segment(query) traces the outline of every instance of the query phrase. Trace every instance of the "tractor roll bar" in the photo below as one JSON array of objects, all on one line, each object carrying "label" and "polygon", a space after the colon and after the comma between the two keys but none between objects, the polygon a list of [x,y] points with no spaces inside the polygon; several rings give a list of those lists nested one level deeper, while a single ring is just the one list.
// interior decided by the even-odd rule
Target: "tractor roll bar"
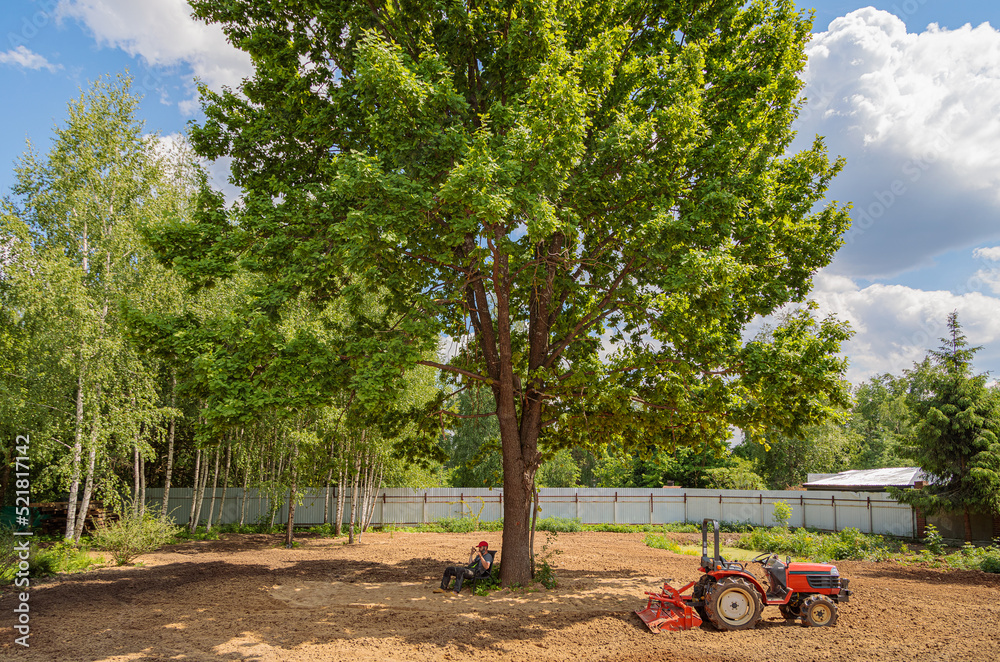
[{"label": "tractor roll bar", "polygon": [[[701,562],[702,568],[706,571],[712,571],[716,569],[720,547],[720,530],[718,521],[707,518],[702,522],[702,553]],[[710,558],[708,555],[708,528],[710,522],[714,529],[714,556]]]}]

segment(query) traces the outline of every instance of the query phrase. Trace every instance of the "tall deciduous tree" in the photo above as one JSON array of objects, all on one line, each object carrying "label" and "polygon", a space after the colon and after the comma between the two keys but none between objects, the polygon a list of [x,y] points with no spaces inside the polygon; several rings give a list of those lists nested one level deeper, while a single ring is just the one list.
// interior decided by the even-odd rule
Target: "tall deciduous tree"
[{"label": "tall deciduous tree", "polygon": [[[356,383],[359,403],[392,398],[387,380],[415,361],[443,335],[472,337],[465,350],[440,368],[460,380],[476,380],[493,390],[501,442],[505,509],[502,582],[526,583],[532,571],[528,547],[532,488],[540,461],[539,436],[549,433],[568,446],[596,439],[630,441],[648,434],[686,445],[722,444],[732,423],[757,436],[770,426],[789,431],[820,419],[829,401],[844,400],[836,351],[847,330],[830,320],[818,324],[804,311],[770,342],[743,343],[741,332],[749,320],[806,297],[814,271],[829,262],[849,221],[846,211],[832,204],[815,211],[840,163],[831,164],[819,139],[806,151],[787,155],[810,24],[789,1],[590,2],[574,1],[340,3],[292,0],[277,5],[245,0],[192,0],[196,16],[221,25],[233,44],[251,54],[256,72],[235,91],[203,92],[206,121],[191,134],[198,151],[208,157],[233,156],[233,179],[246,193],[232,219],[215,212],[198,225],[176,229],[163,252],[191,279],[208,283],[243,265],[273,278],[260,302],[272,308],[304,289],[316,300],[337,295],[352,303],[367,332],[342,346],[342,355],[369,375]],[[375,287],[384,288],[386,307],[375,315],[360,304]]]},{"label": "tall deciduous tree", "polygon": [[151,216],[171,212],[171,189],[154,137],[146,135],[134,112],[140,99],[131,92],[129,78],[100,79],[71,104],[65,125],[56,129],[51,151],[44,158],[30,149],[17,165],[14,198],[7,203],[7,223],[19,223],[31,239],[20,244],[19,260],[10,270],[21,324],[30,336],[29,356],[21,380],[35,394],[27,406],[46,412],[48,422],[33,450],[40,455],[35,460],[57,473],[38,476],[69,492],[66,538],[80,539],[90,498],[101,489],[106,497],[116,497],[115,474],[107,470],[109,454],[130,457],[134,450],[149,454],[149,445],[138,434],[140,427],[161,417],[155,380],[156,369],[129,342],[119,311],[125,298],[149,296],[176,276],[163,271],[140,240],[139,227]]},{"label": "tall deciduous tree", "polygon": [[931,476],[930,484],[919,490],[895,490],[898,499],[919,507],[929,514],[944,511],[964,513],[966,541],[972,538],[970,512],[1000,513],[1000,392],[987,386],[987,375],[972,374],[972,359],[979,347],[970,347],[958,321],[957,312],[948,316],[949,336],[941,339],[943,344],[911,371],[909,402],[912,419],[912,438],[901,449],[901,455],[912,459]]}]

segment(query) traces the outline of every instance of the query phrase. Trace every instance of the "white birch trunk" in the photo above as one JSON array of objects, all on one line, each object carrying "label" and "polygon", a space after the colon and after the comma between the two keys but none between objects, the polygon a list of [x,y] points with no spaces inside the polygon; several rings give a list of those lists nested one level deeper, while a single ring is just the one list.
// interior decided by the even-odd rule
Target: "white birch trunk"
[{"label": "white birch trunk", "polygon": [[[174,452],[175,432],[175,417],[171,415],[168,427],[168,445],[163,498],[162,501],[162,514],[167,517],[168,513],[168,502],[171,485]],[[176,370],[172,368],[171,394],[170,405],[172,409],[176,406]]]},{"label": "white birch trunk", "polygon": [[200,479],[200,471],[201,449],[196,449],[196,460],[194,470],[194,478],[192,486],[192,494],[188,528],[190,532],[194,532],[196,527],[197,499],[198,484]]},{"label": "white birch trunk", "polygon": [[206,532],[211,531],[213,524],[213,518],[217,497],[217,490],[221,453],[221,448],[217,447],[215,453],[215,457],[214,470],[212,482],[212,494],[209,503],[210,507],[206,521]]}]

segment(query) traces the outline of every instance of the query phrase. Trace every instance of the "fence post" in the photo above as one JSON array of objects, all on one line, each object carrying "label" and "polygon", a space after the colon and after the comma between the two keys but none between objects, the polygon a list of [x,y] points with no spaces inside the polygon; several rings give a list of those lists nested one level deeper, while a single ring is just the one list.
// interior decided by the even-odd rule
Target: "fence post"
[{"label": "fence post", "polygon": [[617,490],[614,494],[613,511],[613,523],[617,525],[617,510],[618,494]]},{"label": "fence post", "polygon": [[574,495],[575,501],[575,516],[577,520],[580,520],[580,510],[579,493],[577,488]]},{"label": "fence post", "polygon": [[422,511],[422,516],[421,523],[426,525],[427,521],[427,493],[426,489],[423,496]]},{"label": "fence post", "polygon": [[869,534],[873,534],[873,513],[871,504],[871,500],[870,495],[867,499],[867,505],[869,516]]},{"label": "fence post", "polygon": [[800,505],[802,512],[802,527],[807,529],[806,507],[804,501],[804,495],[800,495]]},{"label": "fence post", "polygon": [[834,532],[838,532],[839,530],[837,522],[837,508],[835,499],[835,495],[831,495],[831,502],[833,510],[833,514]]},{"label": "fence post", "polygon": [[654,507],[653,498],[653,494],[651,491],[650,496],[650,503],[649,520],[649,524],[652,525],[654,521],[653,513]]}]

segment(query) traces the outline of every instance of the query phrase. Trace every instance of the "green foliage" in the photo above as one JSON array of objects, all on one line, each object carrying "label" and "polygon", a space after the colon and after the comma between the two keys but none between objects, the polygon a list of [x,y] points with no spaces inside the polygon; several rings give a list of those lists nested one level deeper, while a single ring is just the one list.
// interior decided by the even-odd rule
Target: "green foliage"
[{"label": "green foliage", "polygon": [[927,551],[936,556],[944,555],[944,541],[936,526],[932,524],[928,524],[925,528],[925,533],[924,544]]},{"label": "green foliage", "polygon": [[900,445],[909,433],[911,426],[908,405],[906,401],[910,381],[904,377],[894,377],[888,373],[873,377],[853,390],[855,401],[848,424],[849,429],[857,433],[857,446],[852,450],[850,464],[852,469],[865,469],[905,466],[905,462],[898,454]]},{"label": "green foliage", "polygon": [[[322,310],[336,300],[352,315],[332,345],[304,341],[287,352],[250,354],[221,371],[228,394],[246,384],[246,367],[310,361],[312,381],[296,373],[279,386],[322,396],[326,387],[346,388],[359,408],[375,412],[393,403],[399,375],[417,363],[442,368],[456,389],[480,383],[494,393],[505,464],[528,472],[503,478],[507,493],[527,496],[542,450],[617,443],[629,451],[648,443],[721,449],[733,424],[757,437],[774,428],[792,436],[847,401],[839,346],[851,333],[833,318],[817,320],[806,300],[813,273],[830,262],[850,221],[845,206],[823,203],[825,191],[844,163],[830,160],[821,139],[796,154],[789,152],[811,22],[790,2],[726,0],[691,11],[685,6],[611,2],[597,6],[544,3],[402,3],[388,12],[374,5],[340,3],[320,12],[222,0],[193,0],[194,16],[220,26],[234,46],[251,54],[255,69],[239,89],[217,93],[201,87],[206,121],[191,130],[196,150],[209,160],[232,155],[233,182],[245,189],[244,203],[229,210],[207,195],[195,223],[172,223],[153,238],[162,256],[196,285],[210,284],[241,268],[262,276],[243,329],[264,336],[292,299]],[[788,304],[799,306],[768,339],[743,342],[747,323]],[[506,567],[526,572],[527,513],[506,511],[508,536],[520,537]],[[442,402],[405,412],[423,433],[406,440],[423,451]],[[446,363],[429,356],[443,335],[467,339]],[[255,409],[234,399],[246,416]]]},{"label": "green foliage", "polygon": [[486,596],[492,591],[499,589],[500,583],[501,561],[496,559],[491,565],[490,570],[490,576],[488,581],[478,581],[475,588],[475,595]]},{"label": "green foliage", "polygon": [[133,514],[125,511],[118,520],[100,527],[92,534],[94,545],[109,552],[117,565],[126,565],[140,555],[155,550],[171,541],[177,533],[177,528],[171,519],[160,514]]},{"label": "green foliage", "polygon": [[667,523],[661,526],[664,532],[687,533],[700,533],[700,527],[698,524],[690,523],[674,522],[676,523]]},{"label": "green foliage", "polygon": [[18,551],[16,547],[19,537],[14,535],[13,529],[5,526],[0,526],[0,580],[5,580],[11,578],[20,560]]},{"label": "green foliage", "polygon": [[743,458],[733,457],[731,466],[720,467],[704,470],[704,487],[711,489],[758,490],[767,490],[767,485],[763,478],[753,471],[753,464]]},{"label": "green foliage", "polygon": [[983,556],[980,562],[980,569],[985,572],[1000,574],[1000,550]]},{"label": "green foliage", "polygon": [[555,452],[542,463],[536,475],[536,483],[538,487],[577,487],[581,472],[580,468],[569,449],[561,449]]},{"label": "green foliage", "polygon": [[659,535],[652,533],[647,533],[644,539],[644,544],[652,548],[663,549],[680,554],[681,552],[681,545],[675,541],[668,538],[664,535]]},{"label": "green foliage", "polygon": [[558,581],[554,568],[552,566],[553,557],[562,553],[562,550],[556,549],[554,546],[557,541],[558,532],[554,531],[547,531],[545,542],[542,547],[541,553],[535,557],[532,575],[533,581],[541,584],[547,589],[551,590],[557,587]]},{"label": "green foliage", "polygon": [[928,564],[933,567],[943,567],[961,570],[982,570],[983,572],[994,573],[1000,572],[1000,540],[995,540],[990,546],[976,546],[967,542],[956,551],[946,554],[944,546],[939,540],[935,540],[933,546],[927,545],[923,552],[916,558],[916,562]]},{"label": "green foliage", "polygon": [[536,530],[558,533],[561,532],[577,532],[586,530],[578,518],[567,518],[549,517],[547,518],[539,518],[536,523]]},{"label": "green foliage", "polygon": [[835,473],[850,468],[851,455],[857,444],[857,435],[836,421],[827,421],[821,424],[808,427],[800,435],[792,436],[776,432],[767,433],[761,443],[745,440],[734,449],[734,454],[749,461],[754,471],[764,479],[769,489],[782,490],[805,483],[808,473]]},{"label": "green foliage", "polygon": [[951,313],[948,319],[949,336],[941,339],[943,344],[908,374],[911,385],[908,399],[911,415],[912,432],[909,442],[899,450],[902,455],[913,460],[928,474],[935,477],[930,484],[919,490],[891,490],[898,500],[921,508],[926,513],[983,511],[1000,515],[1000,389],[987,387],[987,375],[973,375],[971,361],[978,348],[970,348],[958,322],[957,313]]},{"label": "green foliage", "polygon": [[451,435],[444,437],[442,443],[448,458],[446,468],[450,469],[449,484],[454,487],[499,487],[502,483],[502,475],[499,425],[495,416],[482,416],[496,409],[492,394],[484,388],[463,391],[457,398],[456,406],[458,415],[475,417],[459,419]]},{"label": "green foliage", "polygon": [[792,512],[792,507],[788,504],[782,501],[778,501],[773,504],[773,517],[780,527],[787,528]]},{"label": "green foliage", "polygon": [[[0,342],[8,359],[18,362],[0,371],[0,387],[7,397],[0,400],[0,414],[13,404],[21,430],[32,430],[33,496],[44,501],[48,494],[56,500],[80,499],[72,485],[113,507],[124,491],[118,471],[123,455],[130,463],[136,449],[148,461],[155,455],[140,431],[156,427],[168,412],[158,396],[159,361],[145,352],[128,332],[122,310],[131,306],[143,309],[179,298],[180,281],[157,263],[141,238],[141,228],[151,219],[166,215],[184,218],[189,171],[198,169],[193,159],[166,153],[135,116],[140,101],[127,77],[97,80],[68,105],[67,120],[56,127],[47,155],[28,149],[15,166],[16,183],[2,207],[2,236],[16,238],[14,259],[3,279]],[[94,451],[93,466],[84,466],[85,446]]]},{"label": "green foliage", "polygon": [[89,547],[68,541],[58,541],[48,546],[33,548],[29,570],[32,576],[39,576],[63,572],[72,573],[85,571],[104,562],[103,558],[95,559],[91,556]]},{"label": "green foliage", "polygon": [[883,536],[863,534],[853,527],[849,527],[837,533],[823,534],[801,528],[790,530],[784,527],[758,527],[740,537],[736,544],[738,548],[778,554],[785,554],[817,561],[844,560],[861,560],[884,561],[891,557],[894,548]]}]

